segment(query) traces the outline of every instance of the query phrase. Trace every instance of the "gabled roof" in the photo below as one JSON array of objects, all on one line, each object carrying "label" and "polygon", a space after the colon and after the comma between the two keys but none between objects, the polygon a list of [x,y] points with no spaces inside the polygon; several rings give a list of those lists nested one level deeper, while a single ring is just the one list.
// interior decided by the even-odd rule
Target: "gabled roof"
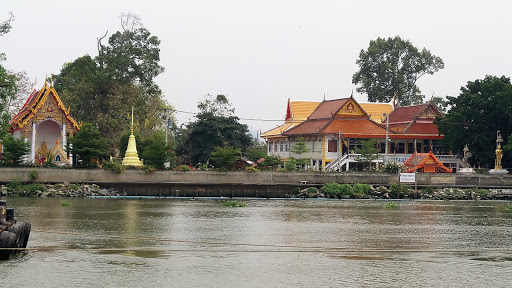
[{"label": "gabled roof", "polygon": [[395,123],[399,123],[410,122],[419,118],[424,118],[435,119],[435,116],[442,116],[442,114],[436,106],[430,100],[430,102],[423,104],[412,106],[398,107],[393,110],[389,116],[389,124]]},{"label": "gabled roof", "polygon": [[34,117],[42,108],[44,103],[52,97],[55,101],[59,110],[63,113],[65,117],[71,128],[78,130],[80,130],[79,126],[75,119],[69,115],[69,108],[66,108],[62,102],[56,91],[51,84],[49,87],[46,81],[40,91],[34,90],[30,95],[25,103],[18,113],[13,117],[10,123],[14,129],[18,128],[22,128],[30,122]]},{"label": "gabled roof", "polygon": [[329,119],[333,117],[343,106],[350,98],[342,98],[344,99],[330,100],[324,101],[320,103],[313,113],[308,117],[308,120],[321,119]]},{"label": "gabled roof", "polygon": [[317,107],[321,102],[313,101],[290,101],[288,98],[287,112],[285,118],[286,121],[305,121]]},{"label": "gabled roof", "polygon": [[281,134],[289,129],[294,127],[301,123],[299,122],[286,122],[284,124],[267,131],[261,134],[260,137],[265,138],[280,136]]},{"label": "gabled roof", "polygon": [[422,170],[422,168],[424,172],[433,172],[433,173],[437,172],[452,173],[452,169],[448,168],[440,161],[438,159],[431,150],[427,153],[415,153],[403,164],[409,168],[405,173],[410,173],[416,170]]}]

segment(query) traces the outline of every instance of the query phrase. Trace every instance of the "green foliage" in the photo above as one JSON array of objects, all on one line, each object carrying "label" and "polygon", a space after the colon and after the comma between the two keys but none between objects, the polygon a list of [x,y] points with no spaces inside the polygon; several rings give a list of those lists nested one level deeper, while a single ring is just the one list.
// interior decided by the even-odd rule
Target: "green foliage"
[{"label": "green foliage", "polygon": [[15,191],[17,190],[23,185],[21,181],[17,180],[13,180],[15,181],[12,181],[6,184],[6,188],[11,191]]},{"label": "green foliage", "polygon": [[35,181],[39,178],[38,171],[36,170],[30,170],[28,173],[28,177],[30,181],[34,182]]},{"label": "green foliage", "polygon": [[302,189],[299,187],[295,187],[294,189],[293,187],[292,193],[295,195],[300,193]]},{"label": "green foliage", "polygon": [[157,169],[153,166],[149,165],[142,165],[140,168],[140,170],[144,171],[145,174],[148,174],[152,173]]},{"label": "green foliage", "polygon": [[262,158],[266,158],[267,157],[266,152],[266,146],[264,145],[256,145],[248,148],[244,155],[246,157],[250,160],[254,162],[255,162]]},{"label": "green foliage", "polygon": [[236,208],[239,207],[245,207],[246,205],[246,203],[236,200],[232,200],[234,201],[227,201],[223,202],[223,206],[226,207]]},{"label": "green foliage", "polygon": [[[74,157],[80,156],[79,161],[73,161],[74,166],[83,167],[96,167],[99,158],[105,156],[106,152],[106,142],[101,136],[97,129],[90,123],[84,123],[82,126],[80,131],[74,135],[74,137],[70,138],[69,141],[72,145],[71,154],[72,152]],[[93,163],[93,159],[98,160]]]},{"label": "green foliage", "polygon": [[394,163],[387,163],[382,167],[381,171],[387,173],[397,173],[402,171],[403,170],[401,165],[398,164],[393,162]]},{"label": "green foliage", "polygon": [[369,194],[371,189],[370,185],[366,184],[358,184],[360,183],[353,185],[353,188],[354,194],[358,194],[367,195]]},{"label": "green foliage", "polygon": [[314,187],[310,187],[308,188],[307,188],[306,192],[309,198],[312,198],[317,197],[318,193],[318,189]]},{"label": "green foliage", "polygon": [[26,142],[23,138],[14,138],[10,135],[7,135],[3,140],[3,165],[8,166],[17,166],[21,164],[24,156],[28,154],[30,150],[30,143]]},{"label": "green foliage", "polygon": [[392,201],[387,203],[384,206],[385,209],[399,209],[399,205],[396,203],[398,202]]},{"label": "green foliage", "polygon": [[[201,102],[197,105],[201,112],[196,116],[197,120],[189,124],[183,134],[185,138],[177,148],[177,151],[181,151],[190,153],[190,159],[193,164],[204,163],[209,159],[211,154],[215,149],[215,147],[221,147],[227,145],[245,152],[252,143],[252,139],[248,132],[248,126],[239,122],[239,118],[230,114],[234,111],[230,107],[229,101],[226,103],[222,100],[220,104],[215,101],[209,103]],[[220,95],[216,98],[219,98],[224,99],[226,96]],[[216,106],[222,106],[221,108]]]},{"label": "green foliage", "polygon": [[176,167],[176,171],[182,171],[184,172],[193,170],[187,165],[180,165]]},{"label": "green foliage", "polygon": [[439,70],[444,68],[444,62],[440,57],[433,55],[425,48],[420,51],[407,40],[403,40],[398,36],[386,39],[380,38],[371,41],[367,50],[361,50],[356,64],[359,65],[359,70],[353,76],[352,83],[361,85],[356,89],[359,92],[368,94],[368,98],[370,102],[389,102],[395,94],[399,106],[404,106],[421,103],[423,98],[416,83],[419,78],[427,73],[431,75]]},{"label": "green foliage", "polygon": [[169,162],[173,159],[173,155],[171,152],[171,146],[165,143],[165,133],[156,132],[147,142],[147,144],[142,154],[144,161],[147,165],[151,165],[158,169],[164,169],[164,163]]},{"label": "green foliage", "polygon": [[256,168],[252,166],[250,166],[246,168],[245,171],[248,172],[256,172],[260,171]]},{"label": "green foliage", "polygon": [[[118,31],[110,36],[107,44],[102,43],[102,37],[98,41],[99,56],[93,58],[88,55],[83,56],[69,63],[64,64],[59,74],[54,76],[54,86],[62,100],[69,105],[73,115],[78,121],[93,123],[99,130],[100,135],[105,138],[108,144],[109,153],[114,155],[116,151],[116,144],[122,132],[130,129],[130,122],[131,107],[135,107],[135,130],[141,132],[143,137],[149,137],[157,128],[161,129],[162,123],[162,111],[174,111],[164,100],[161,90],[154,81],[155,77],[163,72],[164,68],[159,65],[159,39],[137,22],[127,30],[125,25],[122,31]],[[131,21],[138,17],[131,15],[123,15],[122,24]],[[97,39],[90,39],[96,43]]]},{"label": "green foliage", "polygon": [[296,159],[292,157],[290,157],[284,164],[284,171],[297,171],[300,169],[297,166],[299,161]]},{"label": "green foliage", "polygon": [[233,169],[233,165],[240,156],[241,154],[241,149],[238,149],[228,145],[227,146],[221,147],[215,147],[215,149],[211,154],[211,159],[214,163],[217,168],[223,168],[229,170]]},{"label": "green foliage", "polygon": [[107,171],[111,171],[118,174],[122,173],[126,168],[126,166],[120,163],[114,162],[115,161],[110,162],[110,161],[103,165],[103,169]]},{"label": "green foliage", "polygon": [[267,168],[274,168],[281,164],[282,162],[279,156],[275,155],[269,155],[264,157],[265,160],[261,163],[259,165]]},{"label": "green foliage", "polygon": [[73,191],[77,191],[81,190],[81,187],[79,185],[75,184],[70,184],[68,187],[68,189]]},{"label": "green foliage", "polygon": [[349,196],[353,195],[354,191],[353,187],[349,184],[345,183],[346,184],[342,184],[341,187],[340,195],[345,196]]},{"label": "green foliage", "polygon": [[361,147],[362,148],[356,147],[356,153],[361,155],[356,159],[356,161],[366,163],[368,164],[368,168],[370,168],[370,162],[378,158],[377,140],[375,139],[370,139],[368,140],[364,140],[359,143],[361,143]]},{"label": "green foliage", "polygon": [[72,203],[67,201],[61,201],[61,206],[65,207],[69,207],[72,206]]},{"label": "green foliage", "polygon": [[342,187],[339,183],[333,182],[327,182],[329,183],[325,183],[321,188],[321,191],[327,195],[332,197],[336,196],[341,195]]},{"label": "green foliage", "polygon": [[290,150],[290,152],[296,154],[297,156],[297,160],[296,158],[297,164],[303,165],[306,165],[308,159],[304,158],[302,158],[302,154],[304,154],[310,151],[311,150],[307,149],[304,137],[298,137],[295,143]]},{"label": "green foliage", "polygon": [[[440,133],[445,135],[443,142],[446,148],[462,153],[463,148],[467,143],[473,155],[469,160],[470,164],[483,167],[494,167],[496,140],[496,131],[499,130],[506,140],[507,135],[512,135],[512,85],[509,78],[504,76],[498,77],[489,75],[482,79],[468,82],[466,86],[461,88],[461,94],[457,97],[447,97],[449,105],[452,107],[445,117],[437,120]],[[509,145],[505,145],[502,164],[505,168],[512,163],[512,146],[509,138]]]}]

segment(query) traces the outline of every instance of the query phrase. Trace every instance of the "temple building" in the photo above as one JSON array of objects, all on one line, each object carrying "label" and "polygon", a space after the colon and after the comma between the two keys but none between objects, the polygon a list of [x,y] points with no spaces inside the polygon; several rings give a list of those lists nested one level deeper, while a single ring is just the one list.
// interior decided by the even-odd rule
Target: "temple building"
[{"label": "temple building", "polygon": [[[309,159],[308,169],[344,171],[361,168],[360,157],[356,152],[361,146],[361,140],[376,139],[380,157],[372,161],[373,165],[386,161],[402,164],[410,158],[413,153],[428,153],[431,149],[447,167],[456,169],[465,165],[457,157],[443,152],[439,142],[444,136],[440,135],[434,122],[436,117],[443,115],[431,101],[420,105],[395,108],[392,103],[358,103],[352,96],[348,98],[323,101],[311,106],[311,102],[301,105],[300,101],[294,106],[294,102],[288,101],[286,119],[284,124],[266,132],[261,135],[267,142],[267,155],[277,155],[285,161],[290,157]],[[304,139],[309,152],[299,155],[294,155],[290,150],[300,138]],[[389,140],[386,146],[386,135]],[[295,113],[301,116],[295,118]]]},{"label": "temple building", "polygon": [[65,150],[68,136],[72,137],[74,133],[80,130],[78,123],[70,114],[69,108],[66,108],[55,89],[53,87],[53,83],[45,81],[43,87],[39,90],[34,90],[18,113],[14,116],[10,122],[11,126],[11,134],[16,138],[23,138],[31,144],[30,155],[27,155],[27,161],[37,164],[42,164],[47,161],[60,165],[72,164],[72,158]]}]

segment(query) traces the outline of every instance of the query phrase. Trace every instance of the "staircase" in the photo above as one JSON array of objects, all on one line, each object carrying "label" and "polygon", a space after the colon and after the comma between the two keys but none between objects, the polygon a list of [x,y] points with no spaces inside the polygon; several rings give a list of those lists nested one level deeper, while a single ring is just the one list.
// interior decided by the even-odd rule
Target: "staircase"
[{"label": "staircase", "polygon": [[342,156],[336,159],[325,166],[325,170],[336,170],[338,169],[344,164],[348,157],[348,155],[342,155]]}]

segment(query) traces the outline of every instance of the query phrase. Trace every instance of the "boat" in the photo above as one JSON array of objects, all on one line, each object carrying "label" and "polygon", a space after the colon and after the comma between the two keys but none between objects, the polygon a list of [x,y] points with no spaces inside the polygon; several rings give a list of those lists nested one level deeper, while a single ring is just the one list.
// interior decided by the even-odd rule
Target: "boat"
[{"label": "boat", "polygon": [[27,246],[31,228],[31,224],[26,222],[18,221],[14,215],[14,208],[7,208],[6,201],[4,200],[0,200],[0,260],[7,260],[20,251],[23,251]]}]

